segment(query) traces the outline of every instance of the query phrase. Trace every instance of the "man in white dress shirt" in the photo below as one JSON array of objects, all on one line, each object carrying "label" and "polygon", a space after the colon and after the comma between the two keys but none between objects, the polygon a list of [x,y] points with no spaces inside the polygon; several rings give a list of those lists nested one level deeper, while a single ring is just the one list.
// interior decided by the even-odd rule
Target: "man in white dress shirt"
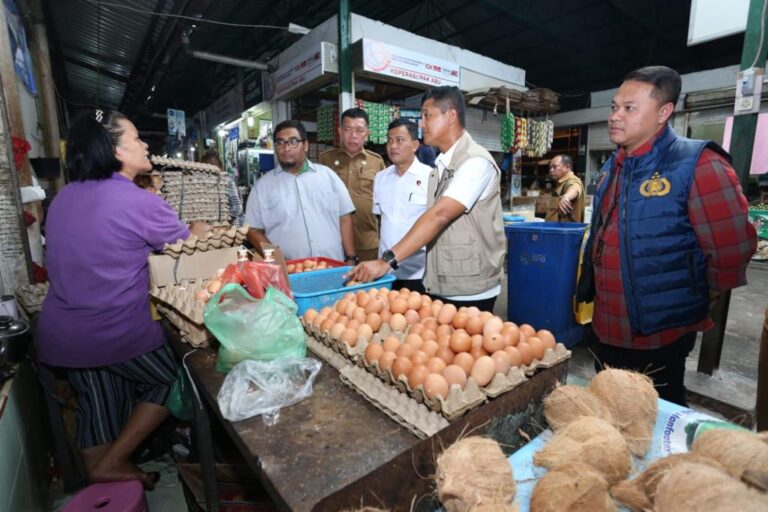
[{"label": "man in white dress shirt", "polygon": [[[432,168],[420,162],[415,156],[419,146],[417,125],[409,121],[399,119],[392,122],[388,127],[387,152],[392,165],[375,176],[373,195],[373,213],[380,217],[380,226],[379,257],[401,240],[427,208],[427,186]],[[393,271],[396,281],[392,284],[395,289],[406,288],[424,293],[422,280],[426,261],[426,248],[422,247]]]}]

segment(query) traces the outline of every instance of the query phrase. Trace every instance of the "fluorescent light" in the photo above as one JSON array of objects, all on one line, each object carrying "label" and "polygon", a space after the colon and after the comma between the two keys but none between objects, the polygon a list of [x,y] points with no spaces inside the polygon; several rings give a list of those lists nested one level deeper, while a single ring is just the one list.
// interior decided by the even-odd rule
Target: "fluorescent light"
[{"label": "fluorescent light", "polygon": [[299,34],[301,35],[305,35],[309,33],[310,29],[293,23],[289,23],[288,30],[291,33]]},{"label": "fluorescent light", "polygon": [[182,157],[182,153],[181,152],[177,152],[176,154],[176,158],[180,158]]},{"label": "fluorescent light", "polygon": [[253,127],[255,122],[254,121],[253,117],[250,116],[246,118],[246,123],[248,127]]},{"label": "fluorescent light", "polygon": [[218,132],[217,131],[219,137],[223,137],[226,136],[226,131],[223,129],[219,129]]}]

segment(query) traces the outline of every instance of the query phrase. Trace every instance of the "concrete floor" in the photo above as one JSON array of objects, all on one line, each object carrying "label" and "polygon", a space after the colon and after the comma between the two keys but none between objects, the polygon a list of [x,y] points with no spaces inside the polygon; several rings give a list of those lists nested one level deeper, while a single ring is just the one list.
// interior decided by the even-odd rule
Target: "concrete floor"
[{"label": "concrete floor", "polygon": [[[723,346],[720,367],[710,376],[697,371],[701,337],[700,333],[695,347],[688,359],[685,381],[691,406],[714,414],[729,420],[752,425],[756,394],[758,349],[764,318],[765,309],[768,305],[768,262],[752,261],[747,270],[748,285],[733,290]],[[572,357],[569,368],[569,374],[580,379],[591,379],[594,375],[593,358],[586,340],[572,348]],[[503,318],[507,316],[507,285],[505,276],[501,294],[496,303],[494,312]]]}]

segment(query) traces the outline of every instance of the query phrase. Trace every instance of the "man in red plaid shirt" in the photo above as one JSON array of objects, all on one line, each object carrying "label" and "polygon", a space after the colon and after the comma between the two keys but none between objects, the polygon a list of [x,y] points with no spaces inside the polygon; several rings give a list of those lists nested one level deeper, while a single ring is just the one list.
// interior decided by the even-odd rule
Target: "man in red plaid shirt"
[{"label": "man in red plaid shirt", "polygon": [[746,267],[756,247],[756,232],[747,217],[747,204],[728,154],[714,143],[681,138],[667,125],[679,97],[681,81],[677,72],[664,66],[650,66],[630,72],[612,100],[609,126],[611,141],[619,147],[602,169],[595,197],[595,209],[577,297],[580,301],[594,300],[593,327],[599,339],[596,365],[635,370],[646,374],[653,379],[660,397],[686,406],[684,379],[686,357],[694,346],[697,332],[713,327],[709,314],[709,301],[727,290],[746,284]]}]

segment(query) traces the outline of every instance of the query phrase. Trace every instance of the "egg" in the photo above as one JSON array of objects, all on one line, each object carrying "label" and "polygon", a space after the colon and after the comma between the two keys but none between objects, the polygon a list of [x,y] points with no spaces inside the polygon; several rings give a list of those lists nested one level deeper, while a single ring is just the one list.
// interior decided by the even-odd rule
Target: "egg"
[{"label": "egg", "polygon": [[408,296],[411,294],[411,290],[406,287],[403,287],[398,290],[401,296]]},{"label": "egg", "polygon": [[410,332],[406,337],[404,341],[407,344],[411,345],[415,349],[420,349],[424,343],[422,337],[418,334]]},{"label": "egg", "polygon": [[422,339],[425,341],[431,340],[432,341],[436,341],[437,338],[435,333],[433,331],[429,330],[425,330],[421,332]]},{"label": "egg", "polygon": [[483,330],[484,324],[482,320],[478,315],[473,317],[469,317],[465,328],[468,333],[472,335],[482,334]]},{"label": "egg", "polygon": [[409,334],[421,334],[424,330],[424,325],[420,323],[411,326],[409,330]]},{"label": "egg", "polygon": [[483,349],[490,354],[492,354],[497,351],[503,349],[506,345],[505,341],[500,333],[491,333],[484,336]]},{"label": "egg", "polygon": [[368,314],[375,313],[380,313],[384,308],[384,300],[380,296],[372,298],[368,301],[364,307],[364,311]]},{"label": "egg", "polygon": [[431,306],[432,300],[430,296],[425,294],[426,295],[422,295],[422,307],[425,306]]},{"label": "egg", "polygon": [[430,358],[426,353],[420,350],[415,350],[410,357],[411,361],[414,366],[425,365]]},{"label": "egg", "polygon": [[415,389],[418,385],[423,385],[426,379],[430,372],[424,365],[418,366],[415,364],[408,377],[408,383],[411,389]]},{"label": "egg", "polygon": [[435,332],[436,332],[437,328],[438,328],[438,324],[436,319],[432,317],[428,317],[430,318],[422,319],[421,323],[424,325],[425,329]]},{"label": "egg", "polygon": [[393,376],[398,380],[401,375],[405,375],[406,379],[413,367],[413,364],[409,358],[405,357],[397,357],[394,361],[391,368]]},{"label": "egg", "polygon": [[310,308],[305,311],[305,312],[303,316],[303,319],[305,323],[311,323],[314,318],[318,315],[318,313],[315,309],[311,308]]},{"label": "egg", "polygon": [[483,330],[483,335],[487,337],[490,334],[496,334],[501,332],[503,326],[503,322],[500,317],[494,316],[487,320],[484,325]]},{"label": "egg", "polygon": [[436,353],[439,347],[436,341],[432,340],[425,340],[422,345],[420,349],[421,350],[430,357],[433,357]]},{"label": "egg", "polygon": [[423,320],[427,318],[432,318],[432,310],[430,305],[423,305],[418,311],[419,316],[420,320]]},{"label": "egg", "polygon": [[360,307],[357,307],[354,312],[352,316],[352,318],[356,319],[357,321],[361,323],[365,322],[367,315],[364,309]]},{"label": "egg", "polygon": [[346,328],[345,324],[340,323],[336,323],[332,328],[330,332],[331,336],[336,339],[340,339],[343,333],[346,329]]},{"label": "egg", "polygon": [[519,326],[520,331],[524,334],[525,334],[526,338],[537,335],[535,330],[531,325],[527,324],[523,324]]},{"label": "egg", "polygon": [[432,317],[437,318],[439,315],[440,311],[442,307],[442,304],[438,304],[438,301],[433,301],[431,305],[430,306],[432,314]]},{"label": "egg", "polygon": [[384,352],[384,350],[381,343],[370,343],[366,348],[364,356],[367,362],[371,364],[375,361],[378,361]]},{"label": "egg", "polygon": [[393,331],[404,331],[407,325],[407,321],[403,315],[399,313],[393,313],[389,323]]},{"label": "egg", "polygon": [[455,305],[451,304],[446,304],[442,306],[437,316],[438,322],[440,324],[451,324],[456,313],[457,309]]},{"label": "egg", "polygon": [[384,323],[388,324],[391,319],[392,313],[387,309],[383,309],[380,313],[380,315],[382,323]]},{"label": "egg", "polygon": [[412,310],[417,311],[422,307],[422,298],[418,292],[414,292],[408,297],[407,302],[407,307]]},{"label": "egg", "polygon": [[327,316],[333,311],[333,308],[329,306],[325,306],[327,307],[324,307],[320,310],[320,314]]},{"label": "egg", "polygon": [[451,364],[455,355],[453,351],[448,347],[440,347],[436,353],[435,356],[443,360],[446,364]]},{"label": "egg", "polygon": [[403,343],[396,348],[395,352],[398,357],[410,357],[415,351],[413,346]]},{"label": "egg", "polygon": [[507,346],[504,350],[509,357],[510,361],[510,367],[516,367],[522,365],[522,356],[519,350],[516,346]]},{"label": "egg", "polygon": [[358,307],[356,303],[357,302],[352,301],[348,302],[344,312],[344,315],[350,318],[354,318],[354,314]]},{"label": "egg", "polygon": [[347,292],[344,296],[343,298],[347,300],[348,302],[352,302],[356,301],[356,297],[355,293],[351,292]]},{"label": "egg", "polygon": [[437,373],[430,373],[426,378],[423,385],[427,396],[430,399],[435,399],[438,397],[445,399],[448,395],[449,387],[447,382],[443,376]]},{"label": "egg", "polygon": [[397,338],[393,336],[388,336],[383,342],[383,350],[390,352],[395,352],[401,343]]},{"label": "egg", "polygon": [[521,341],[516,347],[520,353],[521,359],[521,364],[526,365],[530,365],[533,359],[533,355],[532,350],[530,346],[527,342]]},{"label": "egg", "polygon": [[480,346],[478,347],[473,347],[469,352],[472,357],[476,360],[484,356],[488,356],[488,352]]},{"label": "egg", "polygon": [[438,336],[436,341],[437,341],[439,348],[450,347],[450,341],[451,335],[449,334],[444,334],[439,336]]},{"label": "egg", "polygon": [[400,297],[400,293],[396,290],[392,290],[387,292],[387,298],[389,303],[391,304],[393,300]]},{"label": "egg", "polygon": [[480,315],[481,311],[480,313],[480,309],[474,306],[470,306],[472,307],[467,308],[467,314],[469,318],[475,317]]},{"label": "egg", "polygon": [[317,264],[313,261],[308,259],[302,262],[304,269],[310,269],[315,267],[316,265]]},{"label": "egg", "polygon": [[349,303],[349,301],[345,299],[341,299],[343,300],[338,301],[335,306],[336,311],[340,313],[340,314],[344,314]]},{"label": "egg", "polygon": [[481,334],[471,335],[472,347],[473,348],[477,347],[481,348],[483,347],[484,339],[483,335]]},{"label": "egg", "polygon": [[390,310],[394,315],[394,313],[403,314],[408,310],[407,301],[401,297],[398,297],[390,302]]},{"label": "egg", "polygon": [[484,323],[494,316],[491,312],[483,311],[482,310],[479,316],[483,321]]},{"label": "egg", "polygon": [[440,307],[442,307],[444,304],[442,300],[438,299],[432,302],[432,304],[434,304]]},{"label": "egg", "polygon": [[371,340],[373,335],[373,331],[371,327],[366,323],[362,323],[357,329],[357,333],[359,338],[361,338],[367,342]]},{"label": "egg", "polygon": [[377,313],[370,313],[366,316],[365,323],[369,325],[374,333],[379,331],[382,324],[381,316]]},{"label": "egg", "polygon": [[463,389],[466,383],[467,377],[466,373],[462,367],[454,364],[451,364],[445,368],[442,374],[449,386],[457,385]]},{"label": "egg", "polygon": [[542,340],[545,346],[545,349],[556,349],[556,341],[553,333],[548,330],[542,329],[537,332],[537,337]]},{"label": "egg", "polygon": [[327,315],[329,319],[333,320],[334,322],[338,321],[338,317],[339,319],[341,315],[338,311],[333,310]]},{"label": "egg", "polygon": [[357,319],[353,318],[348,321],[346,325],[348,329],[352,329],[356,331],[360,324],[360,323]]},{"label": "egg", "polygon": [[491,357],[495,364],[496,368],[496,373],[506,374],[510,370],[511,363],[509,355],[504,350],[500,350],[493,353]]},{"label": "egg", "polygon": [[541,339],[535,336],[532,336],[527,339],[527,342],[531,349],[532,354],[534,359],[541,360],[544,356],[546,348],[544,344]]},{"label": "egg", "polygon": [[380,288],[379,289],[379,295],[385,295],[390,292],[390,289],[386,287],[382,287]]},{"label": "egg", "polygon": [[358,336],[356,331],[348,328],[343,333],[341,337],[341,341],[345,342],[351,347],[356,346],[358,340]]},{"label": "egg", "polygon": [[222,281],[219,279],[213,279],[207,284],[206,289],[209,293],[214,294],[218,292],[221,289],[222,285]]},{"label": "egg", "polygon": [[471,371],[471,376],[477,383],[481,387],[486,386],[493,378],[496,372],[496,365],[493,359],[488,356],[482,356],[476,360]]},{"label": "egg", "polygon": [[384,371],[391,370],[394,361],[397,357],[394,352],[387,352],[385,351],[378,360],[379,368]]},{"label": "egg", "polygon": [[514,324],[509,325],[505,325],[501,331],[503,336],[507,337],[508,341],[508,345],[516,346],[520,340],[520,329]]},{"label": "egg", "polygon": [[316,315],[312,322],[313,326],[319,327],[323,324],[322,323],[326,321],[327,317],[328,316],[321,314],[317,314],[319,315]]},{"label": "egg", "polygon": [[337,318],[336,322],[341,324],[346,325],[348,324],[349,318],[343,315],[341,315]]},{"label": "egg", "polygon": [[287,264],[286,266],[286,270],[289,275],[295,271],[295,265],[293,264]]},{"label": "egg", "polygon": [[441,358],[437,357],[433,357],[428,360],[427,365],[426,365],[430,372],[435,373],[441,373],[446,368],[447,364]]},{"label": "egg", "polygon": [[458,330],[451,334],[449,345],[450,349],[455,353],[464,352],[468,352],[472,347],[472,341],[469,335],[463,330]]},{"label": "egg", "polygon": [[371,297],[366,292],[361,290],[357,292],[356,297],[356,301],[359,307],[360,307],[364,308],[368,303],[371,299]]},{"label": "egg", "polygon": [[414,310],[410,309],[405,312],[404,316],[408,325],[414,325],[420,320],[418,312]]},{"label": "egg", "polygon": [[375,288],[371,288],[367,291],[368,295],[372,298],[375,297],[379,295],[379,289]]},{"label": "egg", "polygon": [[457,365],[461,367],[467,375],[470,373],[475,361],[473,357],[469,353],[465,352],[457,353],[452,362],[453,365]]},{"label": "egg", "polygon": [[454,317],[452,323],[453,327],[457,329],[464,329],[467,325],[469,318],[466,313],[462,312],[458,312]]},{"label": "egg", "polygon": [[449,325],[445,324],[443,325],[439,325],[436,330],[436,334],[438,339],[439,339],[443,336],[447,335],[449,336],[453,333],[453,328]]}]

